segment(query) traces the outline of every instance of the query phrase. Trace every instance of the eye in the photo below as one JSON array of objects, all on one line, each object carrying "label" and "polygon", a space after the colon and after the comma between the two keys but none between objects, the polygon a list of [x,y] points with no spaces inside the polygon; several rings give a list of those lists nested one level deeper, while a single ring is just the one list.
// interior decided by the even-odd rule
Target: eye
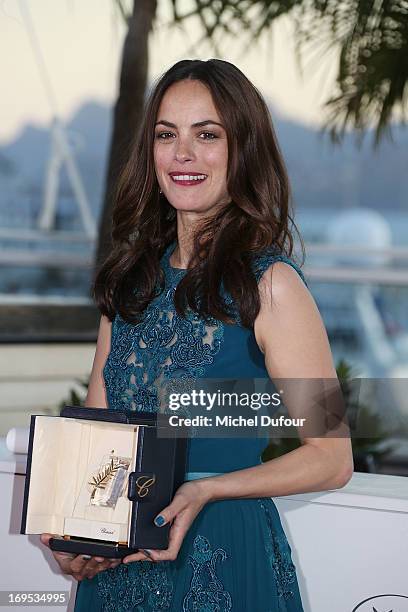
[{"label": "eye", "polygon": [[158,132],[160,133],[156,133],[155,137],[157,138],[155,139],[167,140],[167,136],[173,136],[173,133],[167,132]]},{"label": "eye", "polygon": [[203,132],[200,134],[200,138],[203,135],[210,137],[208,138],[203,138],[206,140],[212,140],[217,138],[219,137],[215,134],[211,132]]}]

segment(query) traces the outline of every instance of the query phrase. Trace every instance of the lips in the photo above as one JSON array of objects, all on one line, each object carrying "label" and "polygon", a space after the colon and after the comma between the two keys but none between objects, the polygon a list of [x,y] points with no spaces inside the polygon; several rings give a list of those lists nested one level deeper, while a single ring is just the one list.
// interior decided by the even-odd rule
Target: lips
[{"label": "lips", "polygon": [[192,172],[187,173],[177,172],[170,172],[169,175],[174,183],[180,186],[192,186],[197,185],[205,181],[207,177],[204,173]]}]

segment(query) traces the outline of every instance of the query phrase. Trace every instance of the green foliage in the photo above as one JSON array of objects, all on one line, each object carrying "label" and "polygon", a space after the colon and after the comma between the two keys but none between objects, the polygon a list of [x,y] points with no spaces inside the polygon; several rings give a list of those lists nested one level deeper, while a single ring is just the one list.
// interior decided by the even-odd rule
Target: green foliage
[{"label": "green foliage", "polygon": [[356,457],[360,457],[365,454],[370,454],[376,459],[380,459],[387,456],[395,448],[391,445],[384,447],[383,442],[389,437],[391,432],[387,432],[383,427],[380,415],[374,413],[364,404],[360,402],[357,404],[352,398],[351,381],[356,375],[351,368],[344,360],[340,360],[336,369],[347,408],[347,413],[350,417],[351,424],[355,425],[358,418],[358,430],[371,433],[363,438],[356,437],[352,435],[352,441],[353,453]]},{"label": "green foliage", "polygon": [[[59,404],[60,411],[64,406],[70,405],[68,406],[84,406],[85,399],[86,395],[79,394],[75,388],[70,389],[68,397],[62,400]],[[89,384],[89,377],[83,380],[79,379],[76,379],[76,383],[80,386],[87,391]]]},{"label": "green foliage", "polygon": [[293,21],[296,45],[295,52],[300,70],[302,70],[301,55],[313,60],[321,68],[324,57],[335,53],[338,57],[337,73],[333,93],[324,105],[326,115],[322,131],[327,131],[333,143],[341,142],[348,127],[355,129],[360,145],[366,130],[374,126],[374,147],[378,146],[381,138],[386,135],[391,136],[391,122],[393,111],[400,109],[404,122],[408,91],[408,6],[405,0],[385,0],[381,2],[367,2],[363,0],[281,0],[194,0],[194,8],[184,13],[179,12],[184,3],[180,0],[171,0],[174,24],[180,27],[186,19],[194,16],[199,19],[204,35],[185,56],[195,51],[203,42],[210,41],[217,56],[224,57],[218,42],[224,42],[230,37],[239,37],[243,44],[242,56],[246,54],[249,47],[256,43],[263,32],[270,32],[273,24],[283,15],[289,16]]}]

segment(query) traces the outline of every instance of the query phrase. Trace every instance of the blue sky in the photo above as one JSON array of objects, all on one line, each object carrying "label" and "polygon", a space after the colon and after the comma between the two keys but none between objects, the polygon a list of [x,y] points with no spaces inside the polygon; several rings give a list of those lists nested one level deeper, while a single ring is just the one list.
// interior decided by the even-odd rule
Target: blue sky
[{"label": "blue sky", "polygon": [[[26,4],[31,15],[57,101],[58,112],[62,119],[68,118],[85,99],[93,99],[109,104],[115,99],[119,63],[124,34],[124,27],[112,0],[3,0],[0,4],[0,67],[3,83],[1,105],[0,142],[4,143],[15,137],[22,125],[29,122],[47,125],[53,116],[32,50],[21,10],[21,4]],[[242,57],[242,39],[226,43],[223,58],[236,64],[254,83],[271,102],[279,114],[309,124],[318,124],[322,115],[321,105],[329,91],[335,75],[335,53],[323,61],[317,71],[309,68],[302,79],[296,66],[290,22],[286,19],[276,23],[271,36],[264,36],[258,46]],[[186,55],[188,48],[200,35],[199,23],[189,20],[186,26],[188,33],[168,29],[170,0],[158,0],[158,16],[157,27],[150,39],[150,77],[155,78],[173,63],[187,56],[206,59],[215,55],[209,46],[202,46],[198,53]],[[191,5],[191,0],[183,0],[186,11]]]}]

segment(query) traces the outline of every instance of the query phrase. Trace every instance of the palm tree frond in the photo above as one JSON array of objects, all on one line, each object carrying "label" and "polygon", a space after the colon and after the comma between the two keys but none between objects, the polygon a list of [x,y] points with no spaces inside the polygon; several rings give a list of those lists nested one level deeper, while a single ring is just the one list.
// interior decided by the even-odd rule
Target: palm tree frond
[{"label": "palm tree frond", "polygon": [[180,22],[192,16],[199,17],[204,34],[219,56],[220,50],[216,41],[218,37],[235,37],[239,28],[248,34],[243,53],[247,52],[252,45],[257,43],[262,33],[269,30],[280,16],[289,15],[294,22],[296,59],[301,72],[303,55],[315,48],[312,70],[323,57],[336,48],[338,53],[338,72],[334,91],[324,105],[325,119],[322,131],[328,131],[333,142],[340,142],[348,128],[354,128],[361,137],[369,128],[374,128],[374,141],[375,147],[388,132],[394,109],[400,107],[404,116],[404,108],[407,102],[408,62],[408,1],[401,0],[308,0],[194,0],[194,7],[186,15],[179,12],[181,0],[171,0],[175,22]]}]

